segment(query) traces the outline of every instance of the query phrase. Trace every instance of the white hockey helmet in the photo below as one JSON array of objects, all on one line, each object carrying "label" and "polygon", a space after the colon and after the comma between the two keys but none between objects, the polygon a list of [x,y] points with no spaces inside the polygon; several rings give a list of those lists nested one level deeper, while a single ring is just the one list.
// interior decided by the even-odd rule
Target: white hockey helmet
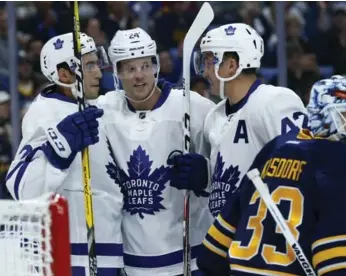
[{"label": "white hockey helmet", "polygon": [[[72,85],[61,83],[59,79],[57,66],[65,62],[70,68],[73,73],[75,67],[76,59],[74,55],[73,34],[71,33],[67,33],[65,34],[56,36],[47,41],[43,47],[41,51],[40,58],[41,70],[43,74],[49,81],[65,87],[73,87],[73,83]],[[108,59],[105,50],[101,47],[96,47],[94,40],[90,37],[84,33],[80,33],[81,43],[81,54],[84,55],[89,53],[94,52],[98,55],[99,60],[99,64],[100,70],[108,65]],[[83,70],[87,70],[87,68],[83,68]]]},{"label": "white hockey helmet", "polygon": [[108,51],[109,58],[113,66],[115,86],[118,90],[119,86],[119,74],[117,66],[120,61],[128,60],[145,57],[152,57],[155,65],[153,68],[153,73],[155,76],[155,82],[151,93],[145,99],[138,101],[130,98],[125,94],[126,97],[135,102],[143,102],[150,98],[154,91],[158,81],[159,73],[160,69],[159,58],[157,54],[157,49],[156,42],[151,38],[149,34],[142,29],[137,27],[137,28],[126,30],[121,30],[117,31],[110,44]]},{"label": "white hockey helmet", "polygon": [[[243,69],[254,68],[259,68],[261,64],[261,59],[264,53],[264,45],[263,40],[259,34],[249,25],[242,23],[236,23],[224,25],[209,31],[201,40],[200,47],[201,55],[195,55],[195,67],[196,73],[200,74],[203,73],[204,65],[204,59],[203,54],[208,52],[213,54],[214,58],[215,70],[216,77],[221,81],[220,90],[220,97],[224,99],[224,82],[232,80],[236,78],[241,73]],[[234,52],[238,54],[239,58],[239,67],[235,75],[229,78],[221,78],[218,73],[219,69],[226,52]]]},{"label": "white hockey helmet", "polygon": [[142,29],[137,27],[137,28],[126,30],[121,30],[117,31],[110,44],[108,51],[109,58],[112,63],[114,67],[114,72],[117,76],[117,63],[121,61],[144,57],[155,57],[158,67],[158,73],[159,71],[159,60],[157,54],[157,49],[156,42]]}]

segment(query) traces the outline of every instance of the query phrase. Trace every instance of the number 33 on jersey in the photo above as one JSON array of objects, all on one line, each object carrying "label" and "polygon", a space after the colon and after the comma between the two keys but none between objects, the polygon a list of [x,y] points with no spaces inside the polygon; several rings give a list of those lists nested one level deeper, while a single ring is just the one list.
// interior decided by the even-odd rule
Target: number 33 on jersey
[{"label": "number 33 on jersey", "polygon": [[[318,275],[332,276],[339,276],[346,275],[346,215],[344,206],[346,190],[345,182],[346,160],[346,144],[321,139],[312,139],[305,133],[301,132],[298,137],[293,133],[277,138],[264,147],[253,163],[252,168],[259,168],[261,172],[261,177],[268,186],[272,199],[277,205],[296,239]],[[296,258],[296,254],[287,243],[283,235],[254,186],[245,176],[239,188],[230,198],[210,229],[203,243],[205,255],[201,256],[201,260],[211,254],[224,259],[219,263],[225,263],[227,255],[230,267],[233,276],[244,275],[285,275],[292,276],[305,274]]]}]

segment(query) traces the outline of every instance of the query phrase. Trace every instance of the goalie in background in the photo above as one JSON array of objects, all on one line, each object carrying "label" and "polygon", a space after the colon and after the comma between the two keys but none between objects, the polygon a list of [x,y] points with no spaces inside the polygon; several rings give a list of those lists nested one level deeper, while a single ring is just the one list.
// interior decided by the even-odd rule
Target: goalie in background
[{"label": "goalie in background", "polygon": [[[72,32],[51,38],[43,47],[40,58],[42,72],[51,83],[36,98],[29,108],[22,122],[22,129],[23,137],[21,143],[7,175],[7,187],[14,199],[18,200],[35,198],[48,192],[58,193],[65,196],[68,201],[69,207],[71,254],[72,270],[73,276],[80,276],[89,275],[88,269],[89,265],[88,257],[82,173],[81,151],[89,145],[90,155],[91,185],[92,190],[96,240],[96,252],[98,264],[98,275],[117,275],[119,268],[123,267],[122,250],[121,222],[122,194],[107,173],[107,164],[112,161],[105,132],[102,123],[103,110],[89,105],[84,111],[79,112],[76,97],[76,78],[74,73],[78,60],[74,57]],[[99,94],[99,82],[102,76],[101,69],[108,65],[107,53],[101,48],[96,48],[94,40],[90,37],[81,33],[81,48],[84,78],[85,95],[87,100],[96,99]]]},{"label": "goalie in background", "polygon": [[[261,177],[268,187],[272,198],[287,221],[293,235],[297,240],[318,275],[337,276],[346,275],[346,214],[343,205],[345,201],[346,188],[345,183],[346,159],[346,77],[335,76],[316,82],[312,88],[309,103],[307,107],[311,132],[306,129],[277,137],[265,146],[257,156],[251,168],[258,168],[261,173]],[[287,243],[283,235],[251,181],[245,176],[236,192],[230,197],[206,235],[198,260],[198,266],[208,276],[219,275],[243,275],[305,275],[297,259],[296,253]]]}]

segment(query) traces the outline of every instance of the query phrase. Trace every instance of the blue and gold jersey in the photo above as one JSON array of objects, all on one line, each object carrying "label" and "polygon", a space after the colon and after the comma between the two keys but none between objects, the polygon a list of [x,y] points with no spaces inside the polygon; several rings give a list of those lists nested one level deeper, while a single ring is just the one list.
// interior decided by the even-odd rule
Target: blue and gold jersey
[{"label": "blue and gold jersey", "polygon": [[[251,167],[261,170],[261,177],[268,187],[272,197],[286,220],[292,232],[315,269],[318,275],[346,275],[346,144],[322,139],[314,139],[306,132],[300,132],[298,136],[291,133],[277,138],[270,142],[259,154]],[[207,270],[212,271],[206,262],[212,259],[214,267],[217,262],[222,270],[209,275],[229,275],[229,267],[232,275],[283,275],[287,276],[300,275],[305,275],[293,251],[286,241],[256,189],[249,179],[245,176],[237,192],[232,195],[210,229],[203,243],[204,247],[200,256],[199,264]],[[228,265],[228,272],[225,265],[227,259]]]}]

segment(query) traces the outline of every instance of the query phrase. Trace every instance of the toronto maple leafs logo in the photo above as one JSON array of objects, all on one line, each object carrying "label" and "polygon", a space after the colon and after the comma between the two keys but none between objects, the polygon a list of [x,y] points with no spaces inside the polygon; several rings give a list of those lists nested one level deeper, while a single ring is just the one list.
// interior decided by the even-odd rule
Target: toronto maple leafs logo
[{"label": "toronto maple leafs logo", "polygon": [[226,29],[225,27],[225,31],[226,35],[230,36],[234,35],[236,28],[237,27],[234,27],[232,25],[228,26]]},{"label": "toronto maple leafs logo", "polygon": [[209,200],[209,208],[212,214],[216,217],[219,213],[226,202],[228,195],[236,189],[236,185],[240,178],[239,177],[240,175],[239,166],[234,166],[232,165],[228,168],[224,170],[224,165],[225,163],[220,153],[220,151],[217,155],[214,171],[212,178],[212,191]]},{"label": "toronto maple leafs logo", "polygon": [[130,213],[132,215],[138,214],[141,219],[144,219],[144,214],[153,215],[161,210],[166,208],[162,204],[163,199],[162,194],[168,180],[168,173],[169,167],[162,166],[151,172],[151,168],[153,161],[151,161],[145,150],[140,146],[136,149],[130,157],[130,159],[127,163],[127,173],[117,165],[114,154],[108,141],[107,143],[110,150],[113,161],[106,166],[107,172],[110,176],[120,187],[125,199],[123,209]]},{"label": "toronto maple leafs logo", "polygon": [[55,48],[55,50],[57,50],[62,49],[64,41],[65,40],[61,40],[59,37],[53,44]]}]

